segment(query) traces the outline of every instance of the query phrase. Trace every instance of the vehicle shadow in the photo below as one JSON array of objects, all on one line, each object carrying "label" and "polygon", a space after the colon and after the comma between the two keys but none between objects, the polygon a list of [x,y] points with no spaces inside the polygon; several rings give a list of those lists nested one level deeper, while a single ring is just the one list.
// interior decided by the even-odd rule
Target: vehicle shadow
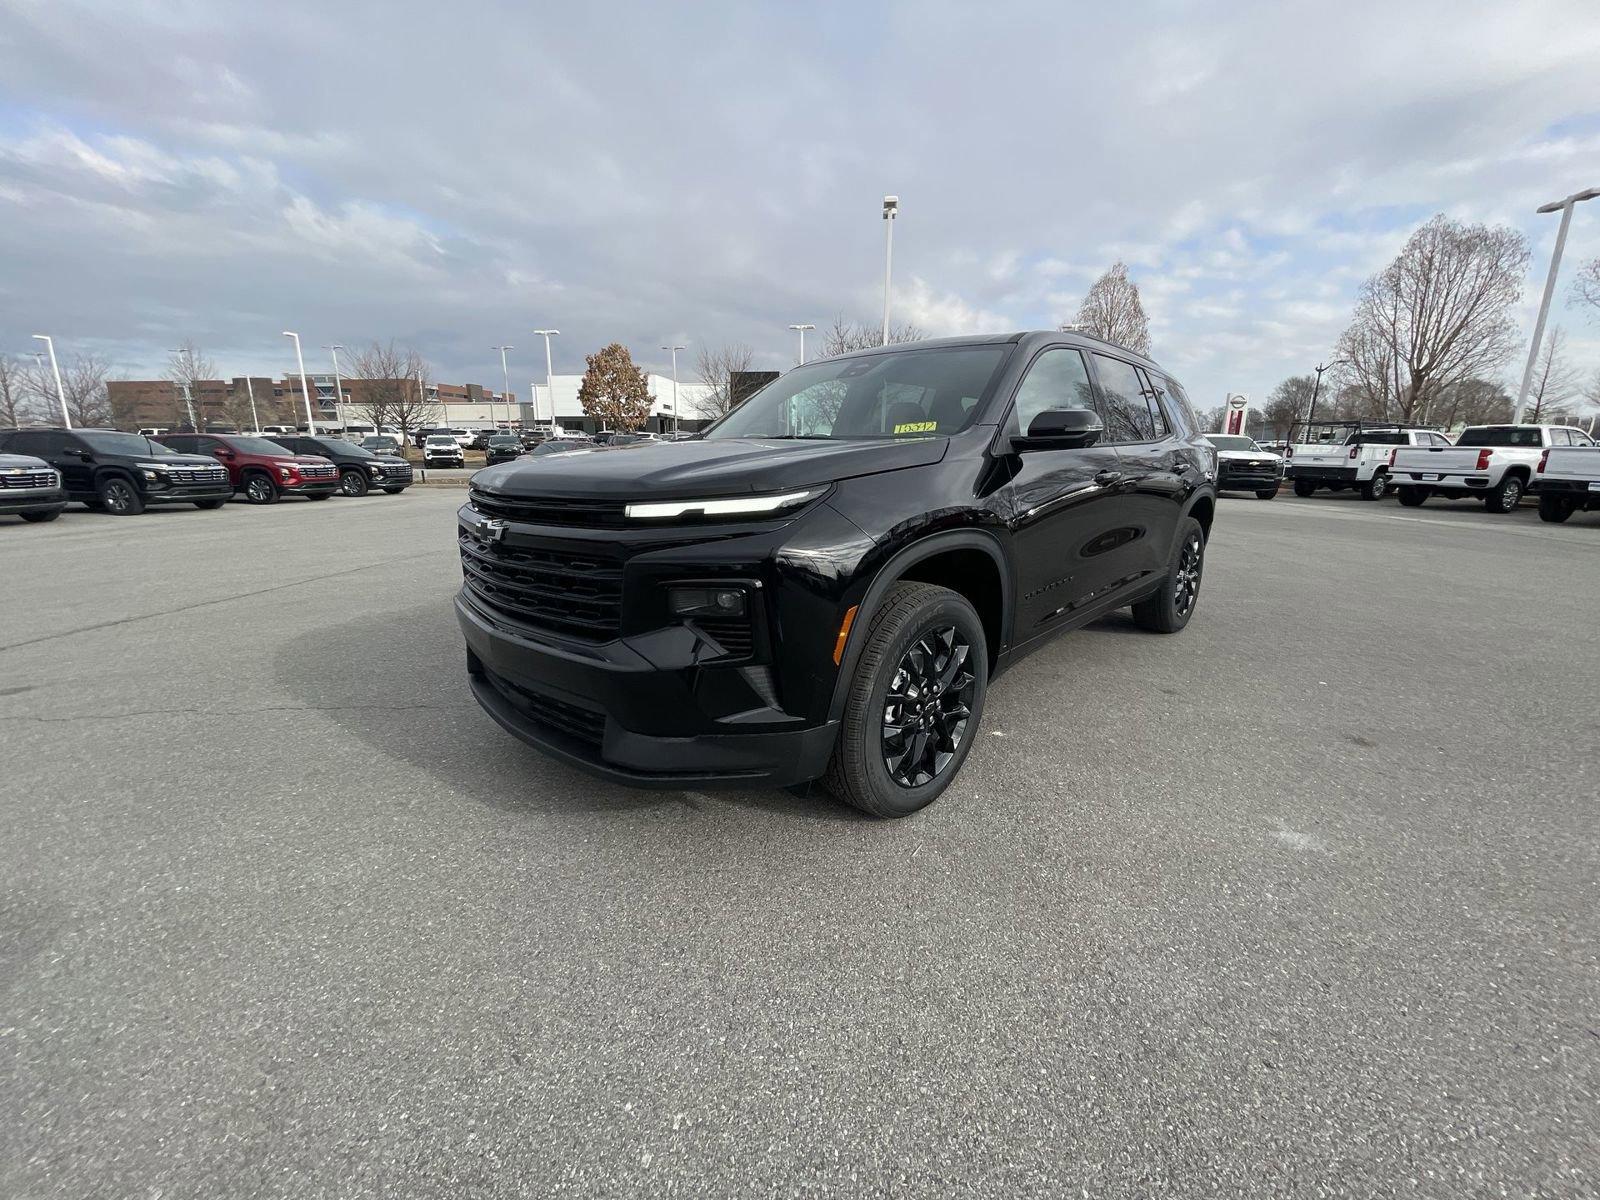
[{"label": "vehicle shadow", "polygon": [[478,707],[467,684],[464,649],[448,596],[440,602],[371,618],[328,621],[313,633],[281,644],[273,667],[280,686],[387,762],[404,764],[418,776],[418,790],[447,787],[489,807],[520,813],[622,813],[677,807],[699,809],[726,804],[815,821],[854,822],[868,819],[815,788],[804,796],[781,790],[658,791],[627,788],[600,780],[553,760],[507,734]]}]

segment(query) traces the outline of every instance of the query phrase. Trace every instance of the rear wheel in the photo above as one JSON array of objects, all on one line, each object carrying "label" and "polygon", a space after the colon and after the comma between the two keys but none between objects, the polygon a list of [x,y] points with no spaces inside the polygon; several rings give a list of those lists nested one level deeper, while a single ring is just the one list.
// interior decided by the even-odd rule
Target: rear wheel
[{"label": "rear wheel", "polygon": [[1541,494],[1539,498],[1539,515],[1542,521],[1553,523],[1564,523],[1577,509],[1577,502],[1571,498],[1553,494]]},{"label": "rear wheel", "polygon": [[272,479],[262,472],[253,472],[247,476],[243,490],[248,503],[260,505],[276,503],[280,495],[278,488]]},{"label": "rear wheel", "polygon": [[364,471],[356,469],[347,469],[341,472],[340,481],[340,491],[344,496],[357,497],[365,496],[371,490],[367,475]]},{"label": "rear wheel", "polygon": [[1192,615],[1198,598],[1204,563],[1205,542],[1203,530],[1198,521],[1191,517],[1185,519],[1180,527],[1178,540],[1171,557],[1167,576],[1157,594],[1132,605],[1133,618],[1140,627],[1159,633],[1175,633],[1184,628]]},{"label": "rear wheel", "polygon": [[1373,478],[1361,485],[1361,498],[1365,501],[1374,501],[1381,500],[1388,488],[1389,481],[1385,472],[1379,472],[1374,474]]},{"label": "rear wheel", "polygon": [[1507,474],[1496,488],[1492,489],[1484,499],[1489,512],[1510,513],[1517,507],[1523,495],[1524,485],[1520,476]]},{"label": "rear wheel", "polygon": [[1315,493],[1316,487],[1313,483],[1307,480],[1295,480],[1293,487],[1295,495],[1301,497],[1310,497]]},{"label": "rear wheel", "polygon": [[44,523],[52,521],[58,518],[63,510],[59,508],[44,510],[37,510],[18,514],[26,521],[32,523]]},{"label": "rear wheel", "polygon": [[1274,499],[1277,494],[1278,488],[1272,488],[1270,489],[1258,489],[1255,493],[1258,499],[1265,500],[1269,500]]},{"label": "rear wheel", "polygon": [[130,480],[120,476],[111,476],[101,481],[97,487],[99,502],[109,514],[120,516],[137,515],[143,512],[145,506],[141,497]]},{"label": "rear wheel", "polygon": [[222,508],[227,501],[223,498],[212,498],[214,499],[199,500],[194,502],[195,508],[203,510],[214,510]]},{"label": "rear wheel", "polygon": [[980,724],[988,676],[986,644],[981,621],[969,602],[958,593],[926,583],[902,583],[892,586],[872,616],[865,643],[849,685],[837,743],[822,780],[836,798],[875,816],[896,817],[916,812],[940,796],[960,770]]},{"label": "rear wheel", "polygon": [[332,493],[327,492],[307,493],[307,499],[315,501],[320,501],[328,499]]},{"label": "rear wheel", "polygon": [[1415,486],[1403,485],[1397,488],[1397,493],[1400,505],[1408,507],[1417,507],[1423,505],[1429,494],[1429,489]]},{"label": "rear wheel", "polygon": [[382,490],[387,494],[392,495],[399,494],[406,489],[402,487],[387,487]]}]

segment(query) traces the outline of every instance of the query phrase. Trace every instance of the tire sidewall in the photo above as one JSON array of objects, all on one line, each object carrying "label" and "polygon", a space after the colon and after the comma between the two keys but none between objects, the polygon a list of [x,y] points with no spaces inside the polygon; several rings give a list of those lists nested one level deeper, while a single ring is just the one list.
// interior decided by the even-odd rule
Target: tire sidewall
[{"label": "tire sidewall", "polygon": [[245,499],[251,504],[270,504],[278,498],[276,486],[269,477],[257,471],[246,478],[244,487]]},{"label": "tire sidewall", "polygon": [[[340,492],[349,497],[360,497],[366,495],[370,489],[365,473],[353,468],[348,468],[341,471],[340,482]],[[355,486],[351,486],[348,481],[352,479],[356,480]]]},{"label": "tire sidewall", "polygon": [[[119,475],[113,475],[101,482],[98,489],[100,504],[107,513],[114,516],[129,516],[139,514],[142,510],[142,503],[137,489],[131,481]],[[123,508],[119,509],[110,502],[109,497],[119,488],[128,492],[129,499]]]},{"label": "tire sidewall", "polygon": [[[982,624],[973,608],[961,597],[951,594],[919,608],[911,620],[906,621],[888,642],[870,683],[864,708],[865,728],[842,735],[861,739],[861,746],[853,747],[866,769],[867,782],[878,810],[891,815],[908,815],[934,802],[960,773],[980,729],[986,700],[988,676],[987,650]],[[969,643],[975,680],[973,701],[969,706],[971,715],[953,761],[934,779],[918,788],[903,788],[890,775],[882,753],[881,719],[894,674],[909,648],[931,628],[953,625]]]}]

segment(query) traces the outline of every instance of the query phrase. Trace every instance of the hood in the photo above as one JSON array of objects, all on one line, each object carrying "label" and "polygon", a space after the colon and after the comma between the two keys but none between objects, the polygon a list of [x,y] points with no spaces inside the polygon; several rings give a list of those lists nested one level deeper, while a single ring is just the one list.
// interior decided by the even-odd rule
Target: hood
[{"label": "hood", "polygon": [[947,437],[928,437],[911,439],[805,440],[746,438],[636,443],[620,446],[589,446],[498,465],[475,474],[473,484],[481,489],[512,494],[585,497],[700,498],[781,491],[940,462],[949,447]]},{"label": "hood", "polygon": [[315,466],[332,465],[331,461],[325,457],[287,453],[279,457],[298,466]]},{"label": "hood", "polygon": [[6,471],[17,470],[36,471],[46,469],[52,469],[47,462],[31,456],[4,453],[0,453],[0,470]]},{"label": "hood", "polygon": [[227,468],[213,456],[187,453],[174,453],[157,456],[144,456],[119,453],[116,457],[132,461],[138,461],[175,467],[194,468],[201,466]]}]

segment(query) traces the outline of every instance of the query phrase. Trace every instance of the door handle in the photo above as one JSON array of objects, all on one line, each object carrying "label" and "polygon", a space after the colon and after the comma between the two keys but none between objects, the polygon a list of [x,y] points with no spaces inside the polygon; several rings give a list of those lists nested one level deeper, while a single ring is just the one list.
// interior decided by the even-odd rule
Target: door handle
[{"label": "door handle", "polygon": [[1192,469],[1190,464],[1187,461],[1179,460],[1172,468],[1175,474],[1182,474]]},{"label": "door handle", "polygon": [[1092,479],[1095,484],[1101,486],[1109,486],[1121,481],[1125,477],[1121,471],[1104,470],[1097,473]]}]

